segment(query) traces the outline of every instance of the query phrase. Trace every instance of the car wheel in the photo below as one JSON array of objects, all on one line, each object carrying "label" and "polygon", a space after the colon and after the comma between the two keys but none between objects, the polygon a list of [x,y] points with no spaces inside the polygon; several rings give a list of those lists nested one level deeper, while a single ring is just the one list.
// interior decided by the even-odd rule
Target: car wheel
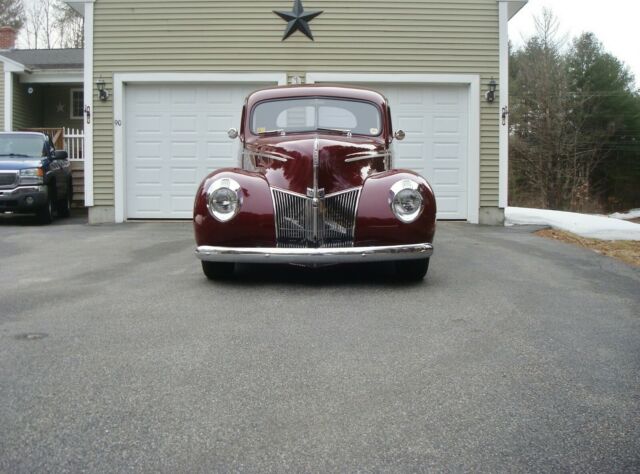
[{"label": "car wheel", "polygon": [[54,202],[53,197],[50,192],[48,195],[47,201],[43,207],[37,212],[37,220],[41,225],[45,225],[50,224],[53,220],[53,212]]},{"label": "car wheel", "polygon": [[72,198],[72,188],[70,183],[68,189],[65,199],[58,201],[57,206],[57,212],[59,217],[69,217],[71,208]]},{"label": "car wheel", "polygon": [[418,281],[424,279],[427,273],[429,266],[430,258],[423,258],[423,259],[400,261],[396,262],[396,270],[400,278],[405,281]]},{"label": "car wheel", "polygon": [[205,275],[209,280],[221,280],[226,279],[232,276],[234,270],[235,264],[226,262],[214,262],[202,261],[202,268]]}]

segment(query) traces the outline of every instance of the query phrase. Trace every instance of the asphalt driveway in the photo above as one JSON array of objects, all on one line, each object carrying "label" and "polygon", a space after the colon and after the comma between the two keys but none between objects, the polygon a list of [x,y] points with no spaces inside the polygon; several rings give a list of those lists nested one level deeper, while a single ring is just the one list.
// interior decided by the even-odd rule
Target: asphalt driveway
[{"label": "asphalt driveway", "polygon": [[242,266],[235,281],[208,283],[194,257],[189,223],[147,223],[91,227],[74,218],[48,227],[33,226],[26,220],[0,219],[0,472],[111,472],[136,471],[183,472],[242,471],[248,472],[407,471],[640,471],[640,271],[586,250],[532,236],[527,229],[489,228],[456,223],[440,224],[429,276],[424,283],[407,285],[396,282],[391,268],[387,265],[311,270],[290,267]]}]

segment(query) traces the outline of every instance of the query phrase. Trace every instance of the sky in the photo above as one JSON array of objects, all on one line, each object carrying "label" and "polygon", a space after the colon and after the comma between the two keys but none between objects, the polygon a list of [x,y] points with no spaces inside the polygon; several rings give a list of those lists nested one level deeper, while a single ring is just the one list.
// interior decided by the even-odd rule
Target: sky
[{"label": "sky", "polygon": [[515,47],[523,45],[523,39],[532,36],[535,31],[534,17],[541,14],[544,7],[551,9],[559,21],[559,33],[568,35],[569,40],[587,31],[593,32],[602,43],[605,49],[627,65],[636,78],[636,84],[640,87],[640,0],[529,0],[528,4],[509,22],[509,33],[510,39]]}]

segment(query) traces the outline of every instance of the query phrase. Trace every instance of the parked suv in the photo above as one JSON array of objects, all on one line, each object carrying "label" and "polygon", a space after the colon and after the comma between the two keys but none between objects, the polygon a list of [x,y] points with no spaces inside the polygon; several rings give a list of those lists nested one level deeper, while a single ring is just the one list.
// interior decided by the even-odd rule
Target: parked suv
[{"label": "parked suv", "polygon": [[24,132],[0,133],[0,213],[9,212],[35,214],[41,224],[51,223],[56,212],[59,217],[69,216],[72,197],[72,186],[71,167],[66,151],[57,151],[48,136],[42,133]]}]

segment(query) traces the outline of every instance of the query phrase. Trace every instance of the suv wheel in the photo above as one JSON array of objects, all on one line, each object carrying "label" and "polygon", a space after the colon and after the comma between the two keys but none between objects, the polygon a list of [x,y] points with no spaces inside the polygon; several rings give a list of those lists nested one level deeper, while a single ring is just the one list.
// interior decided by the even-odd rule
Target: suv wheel
[{"label": "suv wheel", "polygon": [[57,202],[57,213],[59,217],[70,217],[70,212],[72,200],[72,194],[73,192],[70,181],[67,188],[67,193],[64,199]]},{"label": "suv wheel", "polygon": [[40,224],[45,225],[50,224],[53,220],[53,216],[54,200],[52,195],[48,192],[48,197],[46,202],[44,206],[37,212],[37,219]]}]

